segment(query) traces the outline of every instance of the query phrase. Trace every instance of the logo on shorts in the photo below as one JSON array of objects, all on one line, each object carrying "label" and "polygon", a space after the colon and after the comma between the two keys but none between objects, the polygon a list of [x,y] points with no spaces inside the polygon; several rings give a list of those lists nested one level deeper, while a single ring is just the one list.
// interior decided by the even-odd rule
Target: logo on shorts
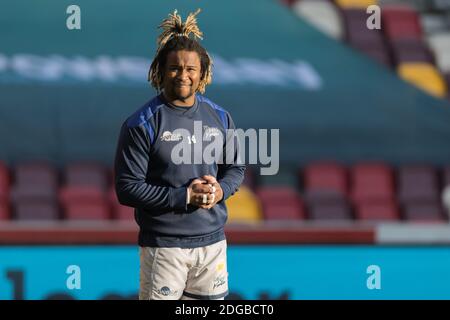
[{"label": "logo on shorts", "polygon": [[225,281],[225,276],[218,276],[213,280],[214,284],[213,289],[214,289],[225,284],[226,280]]},{"label": "logo on shorts", "polygon": [[170,296],[168,295],[172,296],[177,294],[178,290],[172,291],[169,287],[165,286],[157,290],[157,293],[162,295],[165,296]]}]

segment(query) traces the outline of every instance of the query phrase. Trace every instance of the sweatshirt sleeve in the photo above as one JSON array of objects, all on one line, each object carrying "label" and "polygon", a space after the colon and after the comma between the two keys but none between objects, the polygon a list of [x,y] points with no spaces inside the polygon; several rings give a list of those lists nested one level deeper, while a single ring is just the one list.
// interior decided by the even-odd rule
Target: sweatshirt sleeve
[{"label": "sweatshirt sleeve", "polygon": [[115,177],[115,188],[118,199],[121,204],[131,207],[149,209],[169,210],[186,209],[186,199],[187,187],[176,188],[149,184],[146,180],[151,144],[148,134],[142,125],[134,127],[128,127],[126,122],[122,125],[116,151],[114,167]]},{"label": "sweatshirt sleeve", "polygon": [[226,138],[223,156],[223,164],[219,165],[218,182],[220,184],[223,191],[223,197],[222,201],[226,200],[238,190],[244,179],[245,165],[243,159],[241,159],[239,141],[233,133],[235,126],[231,117],[227,113],[228,123],[228,129],[232,129],[226,132]]}]

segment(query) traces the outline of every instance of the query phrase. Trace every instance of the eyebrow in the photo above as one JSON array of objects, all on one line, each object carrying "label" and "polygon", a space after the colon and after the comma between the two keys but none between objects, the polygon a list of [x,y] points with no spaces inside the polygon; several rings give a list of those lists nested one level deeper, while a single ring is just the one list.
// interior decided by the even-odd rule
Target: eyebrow
[{"label": "eyebrow", "polygon": [[[169,64],[169,67],[177,67],[181,65],[178,64]],[[185,67],[191,67],[196,68],[199,66],[195,65],[188,65]]]}]

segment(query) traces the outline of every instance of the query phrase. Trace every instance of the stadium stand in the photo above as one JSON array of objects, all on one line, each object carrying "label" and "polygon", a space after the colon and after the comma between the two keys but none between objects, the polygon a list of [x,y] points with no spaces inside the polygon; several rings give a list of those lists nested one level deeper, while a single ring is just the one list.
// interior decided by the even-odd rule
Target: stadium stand
[{"label": "stadium stand", "polygon": [[257,223],[263,221],[263,215],[261,209],[261,205],[259,200],[253,191],[247,186],[243,185],[237,193],[226,201],[228,212],[228,222],[237,224],[242,223]]},{"label": "stadium stand", "polygon": [[[441,164],[449,160],[442,148],[448,135],[445,124],[444,101],[435,98],[450,97],[450,17],[446,1],[414,0],[280,0],[302,19],[302,24],[285,8],[279,12],[283,28],[275,29],[271,35],[284,45],[271,52],[252,28],[242,37],[247,41],[250,35],[259,46],[249,54],[257,65],[269,66],[274,73],[264,80],[238,71],[249,61],[231,51],[221,51],[222,45],[213,46],[219,64],[224,61],[229,68],[222,69],[208,94],[218,96],[242,128],[281,128],[280,151],[284,153],[280,170],[276,176],[261,176],[249,166],[241,190],[227,201],[230,225],[281,225],[292,230],[281,229],[276,231],[288,242],[302,226],[324,222],[345,222],[355,234],[359,223],[408,222],[448,223],[449,197],[450,169]],[[113,187],[111,164],[119,122],[149,95],[148,89],[127,84],[134,75],[127,74],[109,86],[108,81],[91,80],[92,90],[83,96],[86,90],[85,83],[78,79],[69,79],[67,88],[61,87],[61,100],[52,100],[51,87],[30,85],[30,99],[36,99],[42,107],[42,117],[47,121],[30,126],[43,144],[30,147],[30,155],[41,154],[53,156],[56,164],[37,162],[21,163],[21,159],[33,158],[13,144],[6,146],[2,155],[7,165],[0,163],[0,222],[58,221],[95,223],[134,222],[134,209],[119,204]],[[12,93],[2,115],[19,119],[29,100],[17,101],[17,116],[8,108],[23,89],[12,85],[4,87],[3,92]],[[369,30],[366,26],[368,14],[365,8],[376,3],[382,7],[382,30]],[[291,73],[283,73],[276,85],[272,82],[279,72],[298,68],[299,78],[284,79]],[[61,140],[53,139],[55,131],[37,130],[42,127],[60,128]],[[99,100],[108,105],[107,116],[98,113]],[[245,79],[231,84],[236,94],[230,95],[226,79]],[[402,144],[414,138],[418,143],[401,150]],[[70,52],[60,52],[71,69]],[[387,161],[367,162],[362,158],[372,159],[374,154]],[[412,161],[430,155],[424,165],[418,165]],[[431,97],[411,88],[408,82],[426,91]],[[62,100],[65,104],[67,115],[59,116]],[[99,162],[71,162],[85,157]],[[382,64],[368,63],[360,53]],[[313,39],[297,51],[296,44]],[[102,128],[98,129],[98,115],[103,116]],[[410,121],[421,117],[426,118],[426,123]],[[29,132],[22,129],[17,132],[28,138]],[[394,89],[383,95],[386,85]],[[329,38],[314,33],[314,27]],[[77,105],[84,106],[82,111],[75,110]],[[292,82],[306,80],[297,86]],[[320,55],[328,49],[332,54]],[[259,234],[258,242],[266,236]],[[426,113],[426,107],[435,113]],[[377,154],[376,146],[383,150]],[[212,13],[205,16],[214,19]],[[259,57],[256,52],[265,52]]]},{"label": "stadium stand", "polygon": [[[244,183],[238,192],[226,202],[229,210],[229,222],[233,224],[253,224],[268,221],[294,221],[299,222],[328,220],[365,221],[379,222],[386,221],[411,221],[446,222],[448,218],[444,196],[445,191],[450,185],[450,165],[440,167],[431,165],[417,164],[394,166],[381,161],[373,162],[359,162],[352,165],[343,165],[333,161],[316,161],[300,167],[297,171],[285,170],[280,180],[256,180],[254,171],[251,167],[246,174]],[[106,178],[108,169],[99,164],[91,163],[88,167],[69,164],[61,169],[42,163],[26,163],[11,167],[1,166],[1,182],[0,221],[17,220],[23,221],[40,220],[101,220],[134,221],[134,209],[120,204],[117,199],[112,182]],[[68,172],[79,172],[76,168],[94,168],[92,179],[68,179]],[[104,183],[109,183],[109,187],[103,190]],[[59,180],[60,175],[67,178]],[[7,177],[16,177],[13,181]]]},{"label": "stadium stand", "polygon": [[428,63],[412,62],[401,63],[398,68],[398,72],[401,78],[413,84],[427,92],[432,95],[439,97],[445,97],[447,94],[447,87],[445,81],[440,74],[436,68],[432,65]]},{"label": "stadium stand", "polygon": [[291,187],[287,186],[267,186],[259,188],[256,192],[262,204],[265,220],[289,220],[302,219],[305,217],[304,204],[297,191]]},{"label": "stadium stand", "polygon": [[[337,40],[342,39],[350,46],[378,62],[397,71],[398,76],[428,93],[439,98],[450,97],[448,81],[448,74],[450,70],[450,24],[447,1],[417,0],[410,1],[402,0],[381,0],[377,1],[363,0],[337,0],[333,1],[323,0],[313,1],[305,0],[287,1],[296,15],[308,21],[325,34]],[[371,30],[366,27],[366,23],[368,16],[366,10],[369,5],[379,5],[382,9],[382,30]]]},{"label": "stadium stand", "polygon": [[371,5],[377,4],[377,1],[375,0],[336,0],[337,5],[343,8],[362,8],[364,9]]},{"label": "stadium stand", "polygon": [[4,202],[1,202],[0,205],[0,221],[5,221],[10,220],[11,216],[11,212],[8,204]]}]

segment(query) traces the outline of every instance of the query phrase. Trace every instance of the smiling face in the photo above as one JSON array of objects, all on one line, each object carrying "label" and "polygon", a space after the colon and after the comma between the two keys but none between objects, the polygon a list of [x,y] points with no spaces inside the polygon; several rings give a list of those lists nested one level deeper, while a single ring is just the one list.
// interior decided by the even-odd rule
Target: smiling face
[{"label": "smiling face", "polygon": [[195,100],[195,94],[199,85],[201,77],[201,67],[199,55],[193,51],[179,50],[181,51],[172,51],[168,53],[166,63],[163,74],[163,81],[164,95],[167,100],[175,105],[184,106],[189,106],[194,104]]}]

